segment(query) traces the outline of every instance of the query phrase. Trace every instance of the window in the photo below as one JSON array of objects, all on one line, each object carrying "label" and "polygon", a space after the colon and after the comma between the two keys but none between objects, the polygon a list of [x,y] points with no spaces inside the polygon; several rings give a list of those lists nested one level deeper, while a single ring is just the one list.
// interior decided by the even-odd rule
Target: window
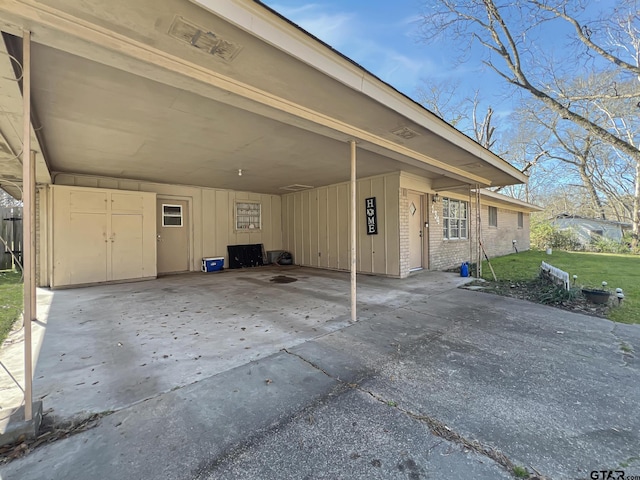
[{"label": "window", "polygon": [[455,200],[447,198],[443,198],[443,235],[445,239],[467,239],[468,203],[463,201]]},{"label": "window", "polygon": [[235,203],[235,208],[236,230],[257,230],[261,229],[261,204],[258,202],[243,201]]},{"label": "window", "polygon": [[518,212],[518,228],[521,229],[522,229],[524,224],[523,217],[524,217],[523,212]]},{"label": "window", "polygon": [[498,211],[497,207],[488,206],[489,220],[489,226],[492,227],[497,227],[497,223]]},{"label": "window", "polygon": [[590,241],[595,242],[601,240],[605,232],[601,229],[592,229],[589,231],[590,237]]},{"label": "window", "polygon": [[182,209],[182,205],[178,205],[162,204],[162,227],[183,227]]}]

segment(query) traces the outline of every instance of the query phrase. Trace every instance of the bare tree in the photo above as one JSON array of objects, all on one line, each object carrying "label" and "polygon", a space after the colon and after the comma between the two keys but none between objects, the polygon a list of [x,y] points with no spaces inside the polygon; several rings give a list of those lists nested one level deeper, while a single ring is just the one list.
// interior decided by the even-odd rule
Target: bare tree
[{"label": "bare tree", "polygon": [[21,206],[21,201],[17,200],[10,195],[5,191],[0,188],[0,207],[14,207]]},{"label": "bare tree", "polygon": [[[424,15],[424,38],[433,41],[444,35],[450,35],[462,49],[461,61],[466,61],[475,44],[480,44],[484,53],[482,62],[508,84],[529,93],[546,108],[583,129],[585,136],[604,142],[634,162],[635,170],[632,216],[634,246],[638,243],[640,199],[640,169],[639,130],[628,128],[629,117],[615,115],[625,110],[620,105],[635,105],[634,119],[640,111],[640,91],[637,87],[626,90],[619,88],[633,79],[640,80],[640,17],[639,0],[621,0],[613,12],[601,16],[587,0],[523,0],[501,3],[495,0],[432,0]],[[544,41],[545,35],[552,27],[568,33],[569,42],[561,49],[550,52]],[[585,78],[596,72],[599,82],[585,82],[583,90],[577,89],[578,82],[565,80]],[[606,105],[611,117],[603,120],[602,114],[590,115],[594,108]]]}]

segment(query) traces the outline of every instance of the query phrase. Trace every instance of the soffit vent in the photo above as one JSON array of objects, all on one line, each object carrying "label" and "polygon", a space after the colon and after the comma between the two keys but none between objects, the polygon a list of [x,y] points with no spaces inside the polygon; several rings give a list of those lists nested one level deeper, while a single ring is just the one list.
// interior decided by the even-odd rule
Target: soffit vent
[{"label": "soffit vent", "polygon": [[407,127],[400,127],[390,132],[403,139],[408,140],[416,137],[420,135],[420,134],[414,131]]},{"label": "soffit vent", "polygon": [[284,190],[294,192],[310,189],[315,188],[312,186],[297,184],[293,184],[288,186],[280,187],[281,190]]},{"label": "soffit vent", "polygon": [[197,25],[177,15],[169,30],[169,35],[200,50],[229,62],[233,61],[242,49],[242,46],[229,40],[223,38],[215,33]]}]

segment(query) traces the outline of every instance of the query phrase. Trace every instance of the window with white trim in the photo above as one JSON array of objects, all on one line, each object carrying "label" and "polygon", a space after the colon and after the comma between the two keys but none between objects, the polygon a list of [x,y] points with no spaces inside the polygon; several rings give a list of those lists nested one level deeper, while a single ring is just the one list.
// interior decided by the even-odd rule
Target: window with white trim
[{"label": "window with white trim", "polygon": [[488,214],[489,226],[492,227],[497,227],[498,219],[498,211],[497,207],[488,206]]},{"label": "window with white trim", "polygon": [[443,198],[443,235],[444,239],[468,239],[468,202],[447,198]]},{"label": "window with white trim", "polygon": [[524,225],[524,217],[523,212],[518,212],[518,229],[522,229]]},{"label": "window with white trim", "polygon": [[183,227],[183,215],[182,206],[180,205],[162,204],[162,227]]},{"label": "window with white trim", "polygon": [[261,229],[261,202],[241,201],[237,201],[235,204],[235,210],[236,230],[257,230]]}]

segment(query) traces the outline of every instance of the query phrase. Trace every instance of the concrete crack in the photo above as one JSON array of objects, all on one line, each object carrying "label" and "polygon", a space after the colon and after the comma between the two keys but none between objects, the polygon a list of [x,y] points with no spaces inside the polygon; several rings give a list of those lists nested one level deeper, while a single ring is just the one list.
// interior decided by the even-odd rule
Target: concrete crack
[{"label": "concrete crack", "polygon": [[630,366],[631,359],[635,358],[635,352],[632,346],[621,338],[616,331],[618,327],[618,323],[613,322],[613,326],[610,333],[618,343],[619,349],[622,359],[624,366]]},{"label": "concrete crack", "polygon": [[[426,415],[419,414],[407,409],[401,407],[394,401],[386,399],[380,395],[372,391],[367,389],[356,383],[350,383],[333,376],[321,367],[298,354],[288,351],[285,347],[281,350],[290,355],[297,357],[315,369],[321,372],[328,377],[352,389],[368,395],[378,402],[387,406],[392,407],[411,418],[424,424],[428,427],[432,434],[442,439],[459,445],[468,450],[473,451],[492,460],[507,470],[510,474],[515,475],[515,471],[517,467],[512,461],[501,452],[493,447],[487,446],[475,440],[470,440],[454,431],[443,423]],[[529,474],[528,480],[550,480],[550,477],[546,477],[538,474],[536,470],[536,474]],[[441,442],[432,447],[432,449],[443,443]]]}]

